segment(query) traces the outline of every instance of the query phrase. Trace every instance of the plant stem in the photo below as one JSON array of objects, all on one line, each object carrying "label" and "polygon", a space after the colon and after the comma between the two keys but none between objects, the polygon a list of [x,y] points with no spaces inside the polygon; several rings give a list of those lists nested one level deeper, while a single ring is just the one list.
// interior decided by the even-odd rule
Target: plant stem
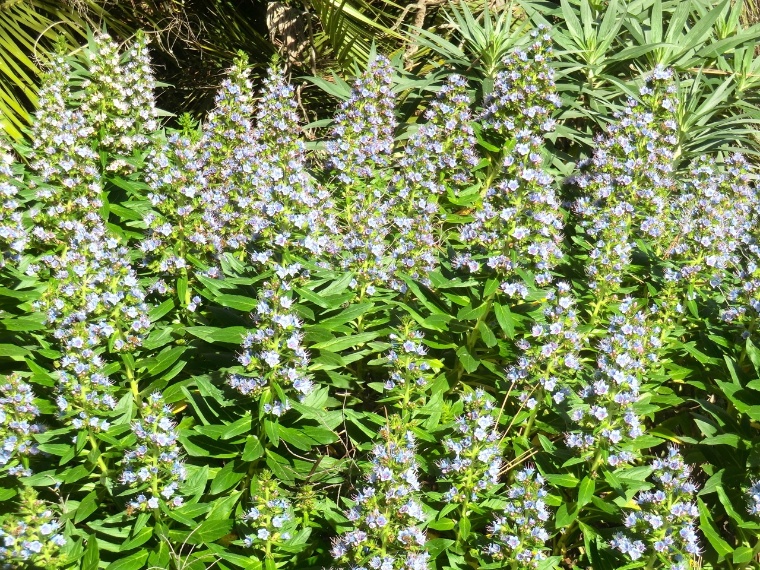
[{"label": "plant stem", "polygon": [[[461,528],[461,520],[467,520],[469,524],[468,514],[469,498],[470,497],[466,496],[465,497],[460,510],[461,510],[460,520],[456,530],[456,543],[457,547],[461,547],[462,551],[464,552],[465,541],[466,539],[462,537]],[[467,488],[464,492],[468,493]]]},{"label": "plant stem", "polygon": [[[748,354],[747,355],[746,341],[743,346],[738,360],[738,364],[739,368],[743,368],[743,364]],[[748,336],[748,340],[757,327],[757,318],[753,317],[750,322],[749,326],[747,328]]]},{"label": "plant stem", "polygon": [[531,411],[523,431],[523,437],[527,438],[530,442],[530,433],[537,416],[540,406],[540,402],[543,400],[544,394],[543,386],[538,391],[536,398],[537,403]]},{"label": "plant stem", "polygon": [[93,451],[97,453],[97,463],[103,475],[108,476],[108,468],[103,460],[102,456],[100,455],[98,443],[94,436],[90,430],[88,430],[88,439],[91,445]]},{"label": "plant stem", "polygon": [[602,452],[601,448],[597,448],[591,466],[589,473],[595,478],[597,469],[599,468],[603,461]]}]

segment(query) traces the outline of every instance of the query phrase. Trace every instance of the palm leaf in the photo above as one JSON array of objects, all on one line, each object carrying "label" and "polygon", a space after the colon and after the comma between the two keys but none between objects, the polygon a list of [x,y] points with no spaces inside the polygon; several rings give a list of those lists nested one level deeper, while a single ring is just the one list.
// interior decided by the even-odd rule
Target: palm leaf
[{"label": "palm leaf", "polygon": [[381,46],[384,51],[391,51],[394,39],[397,44],[403,42],[404,37],[392,28],[390,22],[392,16],[385,11],[376,9],[366,1],[352,3],[347,0],[312,0],[311,2],[321,25],[321,32],[315,35],[315,47],[320,48],[325,46],[329,47],[336,62],[345,70],[350,70],[352,62],[362,66],[367,64],[373,44]]},{"label": "palm leaf", "polygon": [[56,41],[61,36],[73,50],[86,38],[88,26],[103,22],[122,32],[129,30],[117,19],[108,17],[108,13],[95,1],[88,0],[81,5],[89,11],[81,13],[68,4],[57,0],[6,0],[0,4],[0,124],[6,133],[17,140],[21,138],[37,102],[37,75],[48,60],[48,54],[52,52]]}]

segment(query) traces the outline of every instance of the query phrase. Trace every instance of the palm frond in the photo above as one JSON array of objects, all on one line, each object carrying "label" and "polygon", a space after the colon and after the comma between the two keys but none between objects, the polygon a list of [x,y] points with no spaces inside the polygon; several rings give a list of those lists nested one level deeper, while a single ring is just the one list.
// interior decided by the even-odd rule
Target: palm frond
[{"label": "palm frond", "polygon": [[321,31],[315,34],[315,47],[319,49],[328,46],[335,61],[345,70],[349,70],[353,62],[361,66],[366,65],[373,44],[383,46],[385,51],[391,51],[393,43],[399,44],[404,41],[403,35],[394,30],[391,23],[392,17],[388,12],[376,8],[364,0],[353,3],[346,0],[310,0],[321,26]]},{"label": "palm frond", "polygon": [[0,124],[5,133],[16,139],[23,138],[23,130],[29,122],[30,112],[36,107],[36,78],[58,36],[63,36],[72,46],[77,45],[86,34],[86,22],[76,13],[67,11],[65,5],[53,0],[7,0],[0,4]]}]

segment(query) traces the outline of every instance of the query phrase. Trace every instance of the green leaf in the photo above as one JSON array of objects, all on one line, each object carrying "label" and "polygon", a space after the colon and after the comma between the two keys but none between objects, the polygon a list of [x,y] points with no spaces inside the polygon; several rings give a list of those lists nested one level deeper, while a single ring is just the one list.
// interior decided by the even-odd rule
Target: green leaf
[{"label": "green leaf", "polygon": [[252,419],[251,414],[247,414],[233,423],[224,426],[224,432],[221,436],[221,440],[228,440],[251,431]]},{"label": "green leaf", "polygon": [[327,330],[335,330],[343,325],[351,322],[370,311],[375,307],[374,303],[368,302],[365,303],[353,304],[342,311],[337,315],[324,319],[320,319],[319,325]]},{"label": "green leaf", "polygon": [[207,543],[215,541],[227,535],[231,531],[234,521],[230,519],[226,520],[205,520],[200,524],[192,535],[187,537],[187,542],[191,544]]},{"label": "green leaf", "polygon": [[188,476],[185,482],[181,487],[182,493],[190,496],[202,494],[205,490],[206,483],[208,479],[209,469],[208,465],[204,465],[203,467],[191,466],[188,467]]},{"label": "green leaf", "polygon": [[309,301],[320,307],[330,310],[338,308],[353,297],[352,292],[344,295],[326,295],[303,288],[295,288],[296,291],[301,298]]},{"label": "green leaf", "polygon": [[[167,349],[166,349],[159,353],[156,357],[145,362],[148,375],[155,376],[163,372],[175,363],[184,353],[188,348],[185,346],[179,346]],[[140,366],[138,362],[138,367]]]},{"label": "green leaf", "polygon": [[98,509],[98,501],[96,492],[92,491],[81,501],[76,511],[74,522],[77,524],[85,519]]},{"label": "green leaf", "polygon": [[322,350],[317,358],[313,359],[312,370],[332,370],[338,368],[342,368],[347,366],[348,362],[339,355],[333,352],[325,350]]},{"label": "green leaf", "polygon": [[171,311],[175,307],[173,299],[168,299],[159,305],[152,307],[148,315],[151,322],[156,322]]},{"label": "green leaf", "polygon": [[514,339],[515,323],[511,311],[507,306],[495,302],[493,305],[495,315],[500,326],[509,339]]},{"label": "green leaf", "polygon": [[234,486],[245,477],[247,471],[247,467],[240,468],[240,470],[236,470],[236,461],[230,461],[213,477],[210,488],[210,494],[215,495],[226,491]]},{"label": "green leaf", "polygon": [[462,539],[467,539],[470,533],[471,528],[471,524],[469,519],[467,516],[463,516],[459,521],[458,525],[459,529],[459,534]]},{"label": "green leaf", "polygon": [[555,527],[559,529],[567,527],[573,523],[577,518],[579,511],[578,507],[574,504],[571,503],[569,508],[567,503],[562,503],[556,511],[555,520]]},{"label": "green leaf", "polygon": [[726,445],[730,446],[734,448],[738,448],[744,442],[740,435],[736,434],[720,434],[715,436],[706,438],[699,443],[706,445]]},{"label": "green leaf", "polygon": [[258,299],[254,298],[237,295],[225,294],[214,296],[214,301],[225,307],[229,307],[238,310],[246,312],[250,312],[255,308],[258,303]]},{"label": "green leaf", "polygon": [[425,544],[426,549],[430,555],[431,559],[435,559],[439,554],[448,548],[456,542],[450,539],[440,538],[435,538],[427,541]]},{"label": "green leaf", "polygon": [[428,524],[428,528],[435,530],[442,531],[447,531],[452,529],[457,525],[452,519],[448,518],[443,518],[432,522]]},{"label": "green leaf", "polygon": [[327,445],[333,443],[339,439],[337,435],[331,430],[325,428],[319,427],[306,426],[302,428],[302,433],[312,439],[318,444],[323,445]]},{"label": "green leaf", "polygon": [[184,329],[190,334],[210,343],[216,342],[233,344],[237,345],[241,344],[242,338],[247,331],[246,327],[236,326],[224,328],[219,328],[200,326],[195,326]]},{"label": "green leaf", "polygon": [[481,338],[488,348],[492,348],[498,344],[498,341],[492,330],[491,330],[485,322],[481,321],[478,325],[477,329],[480,334]]},{"label": "green leaf", "polygon": [[149,554],[148,550],[141,550],[132,555],[118,560],[108,565],[106,570],[140,570],[147,559]]},{"label": "green leaf", "polygon": [[6,344],[0,344],[0,357],[7,357],[11,358],[15,360],[23,360],[23,357],[30,353],[28,349],[16,345]]},{"label": "green leaf", "polygon": [[185,307],[186,305],[186,300],[188,297],[188,277],[184,276],[178,278],[176,283],[176,287],[177,297],[180,303],[180,306]]},{"label": "green leaf", "polygon": [[760,351],[753,343],[750,338],[747,338],[746,343],[746,353],[752,363],[756,373],[760,376]]},{"label": "green leaf", "polygon": [[82,561],[81,570],[97,570],[98,568],[100,558],[99,553],[98,542],[96,536],[93,534],[87,538],[87,544]]},{"label": "green leaf", "polygon": [[92,469],[89,469],[82,465],[80,465],[66,471],[63,475],[63,479],[65,483],[73,483],[78,481],[88,476]]},{"label": "green leaf", "polygon": [[571,474],[545,474],[544,477],[551,485],[558,487],[574,488],[574,487],[578,486],[579,482],[578,478]]},{"label": "green leaf", "polygon": [[480,361],[473,357],[470,353],[465,346],[461,346],[456,352],[459,358],[459,359],[467,373],[472,373],[476,371],[480,365]]},{"label": "green leaf", "polygon": [[148,561],[149,568],[170,568],[170,555],[169,548],[166,542],[163,539],[153,550],[150,554]]},{"label": "green leaf", "polygon": [[68,453],[72,449],[73,445],[61,444],[40,444],[38,447],[39,450],[45,453],[58,456],[62,456]]},{"label": "green leaf", "polygon": [[590,502],[594,494],[595,490],[595,479],[590,477],[591,476],[587,476],[582,479],[579,487],[578,496],[578,507],[581,508]]},{"label": "green leaf", "polygon": [[265,432],[268,438],[276,448],[279,443],[279,425],[275,422],[268,419],[264,419],[263,421]]},{"label": "green leaf", "polygon": [[46,327],[44,314],[39,313],[34,315],[11,318],[7,318],[0,320],[0,322],[8,331],[23,332],[28,332],[40,330],[44,330]]},{"label": "green leaf", "polygon": [[121,551],[129,551],[142,545],[152,537],[153,533],[153,528],[151,527],[145,526],[135,533],[125,542],[121,545]]},{"label": "green leaf", "polygon": [[464,322],[466,321],[475,320],[479,319],[485,313],[488,308],[488,303],[484,303],[476,307],[474,307],[470,304],[460,309],[457,314],[457,320]]},{"label": "green leaf", "polygon": [[563,19],[568,31],[575,42],[579,46],[584,44],[584,36],[582,27],[580,21],[577,16],[575,8],[570,4],[568,0],[561,0],[561,7]]},{"label": "green leaf", "polygon": [[306,79],[327,93],[339,99],[344,100],[350,96],[351,91],[349,86],[342,82],[338,84],[328,81],[322,78],[313,76]]},{"label": "green leaf", "polygon": [[257,459],[263,455],[264,449],[257,437],[253,435],[249,435],[246,440],[246,443],[243,451],[242,458],[243,461],[251,462]]},{"label": "green leaf", "polygon": [[697,499],[700,516],[700,523],[699,528],[720,557],[721,559],[727,556],[733,552],[733,548],[722,538],[715,527],[710,513],[702,499],[698,497]]},{"label": "green leaf", "polygon": [[326,349],[332,352],[336,352],[344,350],[348,348],[354,348],[375,339],[380,336],[378,332],[366,332],[357,334],[340,337],[328,341],[315,344],[310,348],[319,350]]},{"label": "green leaf", "polygon": [[310,451],[314,443],[313,441],[301,434],[300,430],[295,429],[284,426],[278,426],[279,437],[285,442],[303,451]]},{"label": "green leaf", "polygon": [[732,559],[734,564],[747,564],[751,562],[754,556],[754,552],[753,548],[746,546],[740,546],[735,549],[733,553]]},{"label": "green leaf", "polygon": [[680,54],[683,54],[695,48],[701,42],[711,34],[713,25],[723,11],[729,0],[724,0],[720,4],[714,6],[699,18],[694,26],[683,36],[678,39],[678,46],[681,50]]}]

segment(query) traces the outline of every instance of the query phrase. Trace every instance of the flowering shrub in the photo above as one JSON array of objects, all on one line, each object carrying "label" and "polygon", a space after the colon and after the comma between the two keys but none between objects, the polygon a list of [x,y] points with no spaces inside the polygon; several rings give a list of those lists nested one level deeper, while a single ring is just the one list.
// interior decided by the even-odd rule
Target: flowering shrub
[{"label": "flowering shrub", "polygon": [[[220,88],[215,108],[198,126],[185,116],[176,130],[160,124],[145,37],[122,49],[101,34],[76,58],[59,54],[45,77],[29,146],[3,144],[0,168],[0,312],[3,379],[0,383],[0,559],[7,567],[146,568],[341,568],[382,570],[452,568],[750,568],[759,560],[760,352],[756,347],[760,301],[760,208],[752,164],[735,151],[692,159],[683,155],[686,94],[675,71],[659,65],[633,80],[588,157],[557,150],[565,128],[555,117],[569,95],[557,89],[551,30],[540,27],[518,38],[488,82],[443,68],[422,84],[377,53],[352,83],[328,86],[343,99],[326,130],[304,134],[295,89],[275,64],[257,91],[244,59],[239,59]],[[405,117],[409,101],[419,101],[422,111]]]}]

